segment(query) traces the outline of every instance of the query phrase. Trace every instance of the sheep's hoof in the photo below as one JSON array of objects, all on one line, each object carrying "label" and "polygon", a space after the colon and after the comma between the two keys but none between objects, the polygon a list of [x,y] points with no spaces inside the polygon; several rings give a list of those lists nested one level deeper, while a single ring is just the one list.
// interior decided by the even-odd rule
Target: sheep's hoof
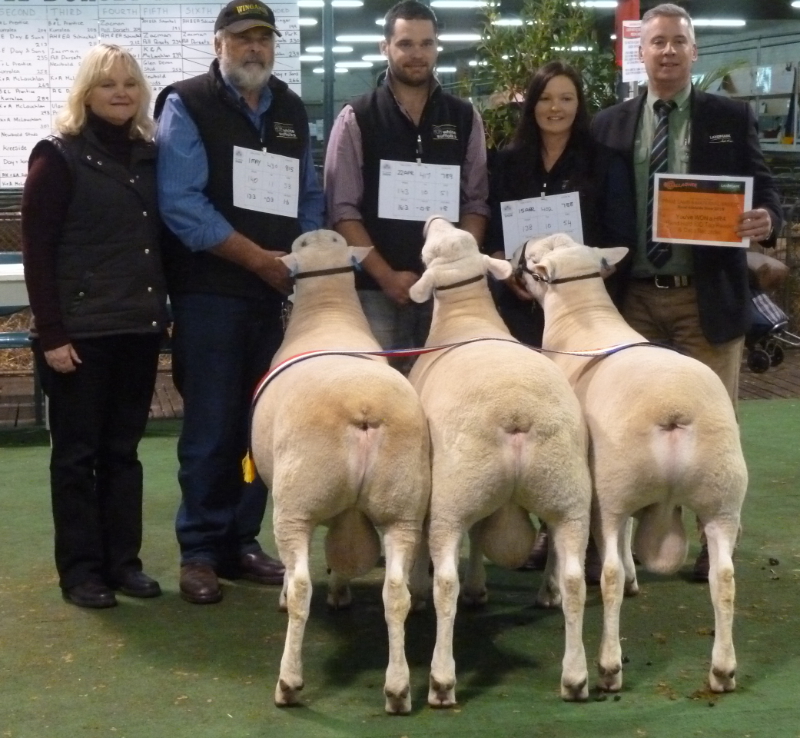
[{"label": "sheep's hoof", "polygon": [[584,701],[588,700],[588,674],[585,674],[583,678],[578,682],[570,683],[562,680],[561,687],[561,696],[562,700],[570,702],[580,701]]},{"label": "sheep's hoof", "polygon": [[600,680],[598,684],[598,688],[604,691],[611,692],[615,692],[620,691],[622,684],[622,667],[620,663],[612,667],[608,667],[598,666]]},{"label": "sheep's hoof", "polygon": [[344,587],[344,588],[329,591],[327,597],[327,605],[330,610],[342,610],[349,609],[352,604],[352,595],[349,587]]},{"label": "sheep's hoof", "polygon": [[461,594],[461,600],[463,605],[468,608],[480,608],[485,606],[488,602],[488,590],[484,587],[478,590],[474,590],[464,589]]},{"label": "sheep's hoof", "polygon": [[394,692],[385,687],[384,691],[386,699],[385,706],[385,710],[387,714],[398,715],[404,715],[409,714],[411,710],[410,688],[408,684],[398,692]]},{"label": "sheep's hoof", "polygon": [[536,607],[547,609],[557,608],[560,607],[562,602],[560,592],[556,589],[552,589],[545,586],[538,591],[535,601]]},{"label": "sheep's hoof", "polygon": [[429,682],[429,689],[428,702],[431,707],[436,708],[450,708],[457,704],[455,696],[455,678],[446,682],[435,679],[431,674]]},{"label": "sheep's hoof", "polygon": [[725,671],[712,667],[709,673],[709,684],[711,691],[718,693],[731,692],[736,689],[735,670]]},{"label": "sheep's hoof", "polygon": [[304,685],[302,680],[297,680],[294,686],[290,685],[284,678],[280,678],[276,686],[275,695],[275,706],[282,707],[294,706],[299,704],[299,693],[303,688]]}]

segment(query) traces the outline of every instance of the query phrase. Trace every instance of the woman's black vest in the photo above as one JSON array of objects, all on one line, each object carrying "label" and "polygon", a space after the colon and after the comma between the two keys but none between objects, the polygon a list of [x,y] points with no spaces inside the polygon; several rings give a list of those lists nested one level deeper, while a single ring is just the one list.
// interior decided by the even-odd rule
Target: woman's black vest
[{"label": "woman's black vest", "polygon": [[[272,93],[272,102],[265,116],[263,132],[257,130],[225,86],[220,74],[218,61],[214,60],[208,73],[176,83],[162,90],[157,99],[155,113],[157,118],[170,91],[177,92],[199,131],[208,159],[208,181],[203,193],[235,230],[266,249],[290,251],[292,243],[301,233],[298,219],[239,208],[233,205],[233,147],[238,146],[259,151],[266,147],[268,152],[301,160],[308,141],[308,120],[302,101],[285,83],[272,76],[268,83]],[[208,252],[193,252],[185,246],[170,232],[166,244],[167,274],[171,293],[207,293],[279,302],[282,296],[257,276],[243,267]]]},{"label": "woman's black vest", "polygon": [[[423,269],[420,256],[424,240],[423,233],[424,222],[378,218],[380,159],[415,162],[418,156],[418,135],[420,159],[424,163],[463,166],[472,129],[473,109],[470,103],[445,93],[437,86],[425,106],[418,128],[402,111],[388,86],[384,85],[358,98],[351,103],[362,137],[364,191],[361,210],[364,225],[377,250],[393,269],[421,273]],[[361,271],[356,278],[359,289],[378,289],[377,283]]]},{"label": "woman's black vest", "polygon": [[128,168],[113,158],[90,129],[86,128],[79,136],[52,136],[45,140],[56,146],[67,162],[73,179],[73,193],[58,246],[56,260],[56,275],[62,319],[71,339],[131,333],[162,332],[168,320],[166,309],[166,287],[159,244],[161,227],[158,211],[155,172],[155,145],[143,141],[134,143]]}]

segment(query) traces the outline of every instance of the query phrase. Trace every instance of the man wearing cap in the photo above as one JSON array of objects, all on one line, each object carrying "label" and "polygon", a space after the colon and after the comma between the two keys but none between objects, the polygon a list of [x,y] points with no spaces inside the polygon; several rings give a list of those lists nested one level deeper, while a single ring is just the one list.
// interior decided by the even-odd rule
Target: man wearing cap
[{"label": "man wearing cap", "polygon": [[[389,62],[384,84],[344,106],[334,125],[327,148],[324,177],[330,224],[353,245],[374,245],[374,249],[362,263],[365,273],[357,275],[358,292],[373,333],[384,348],[402,348],[424,344],[430,324],[431,302],[421,305],[409,302],[408,288],[417,280],[422,269],[423,222],[432,214],[447,214],[481,244],[489,212],[485,141],[481,117],[470,103],[444,92],[434,76],[437,53],[437,21],[432,9],[416,0],[401,0],[386,13],[381,50]],[[444,213],[440,204],[417,197],[415,218],[405,219],[406,212],[386,213],[383,187],[396,194],[404,189],[388,183],[382,172],[387,162],[398,171],[397,165],[414,162],[425,165],[426,175],[451,177],[453,212]]]},{"label": "man wearing cap", "polygon": [[[324,199],[311,161],[307,115],[300,98],[272,74],[277,30],[273,11],[259,0],[235,0],[222,9],[215,23],[215,58],[207,74],[178,82],[163,90],[156,101],[159,199],[162,216],[169,230],[165,252],[173,314],[173,377],[184,402],[184,422],[178,445],[182,499],[175,524],[181,551],[180,592],[184,600],[201,605],[222,600],[218,576],[241,577],[265,584],[282,584],[283,565],[263,552],[257,539],[268,493],[261,482],[243,485],[241,462],[248,447],[249,403],[253,387],[266,370],[282,338],[281,317],[283,297],[290,289],[288,270],[277,257],[288,251],[297,235],[323,226]],[[267,193],[254,194],[241,186],[252,181],[253,171],[242,168],[255,162],[264,167],[277,163],[291,172],[284,183],[298,203],[277,207]]]}]

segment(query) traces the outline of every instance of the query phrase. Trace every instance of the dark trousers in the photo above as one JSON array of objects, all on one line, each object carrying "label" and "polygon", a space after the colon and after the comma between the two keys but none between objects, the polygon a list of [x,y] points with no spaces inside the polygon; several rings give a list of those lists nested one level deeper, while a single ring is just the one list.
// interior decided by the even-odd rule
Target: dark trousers
[{"label": "dark trousers", "polygon": [[159,334],[132,334],[97,338],[73,340],[72,344],[82,362],[74,373],[57,373],[47,365],[39,341],[34,341],[34,351],[44,390],[49,399],[48,416],[52,443],[50,469],[52,505],[55,530],[55,559],[61,587],[66,589],[91,579],[103,579],[112,586],[126,569],[141,569],[142,511],[143,474],[136,450],[145,430],[155,384],[160,338]]},{"label": "dark trousers", "polygon": [[242,462],[249,446],[249,417],[252,394],[257,382],[266,372],[282,338],[279,308],[238,298],[205,294],[181,294],[173,296],[173,364],[175,384],[184,401],[184,421],[178,445],[179,475],[182,497],[176,520],[176,531],[183,564],[191,561],[209,563],[222,574],[235,573],[241,554],[259,551],[258,535],[266,506],[267,490],[260,480],[251,484],[243,483]]}]

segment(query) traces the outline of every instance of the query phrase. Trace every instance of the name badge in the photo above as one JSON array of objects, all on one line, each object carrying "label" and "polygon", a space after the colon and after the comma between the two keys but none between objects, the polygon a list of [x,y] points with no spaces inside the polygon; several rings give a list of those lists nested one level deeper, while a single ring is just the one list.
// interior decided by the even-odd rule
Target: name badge
[{"label": "name badge", "polygon": [[503,231],[504,251],[507,258],[511,258],[519,247],[532,238],[541,238],[558,233],[564,233],[580,244],[584,243],[583,237],[579,195],[578,191],[521,200],[501,202],[501,211]]},{"label": "name badge", "polygon": [[425,221],[432,215],[439,214],[454,222],[459,221],[460,181],[460,167],[456,165],[439,165],[424,163],[381,160],[380,167],[378,214],[379,218],[419,221]]},{"label": "name badge", "polygon": [[299,178],[300,160],[289,157],[233,146],[233,203],[235,207],[272,214],[296,218],[298,213]]}]

